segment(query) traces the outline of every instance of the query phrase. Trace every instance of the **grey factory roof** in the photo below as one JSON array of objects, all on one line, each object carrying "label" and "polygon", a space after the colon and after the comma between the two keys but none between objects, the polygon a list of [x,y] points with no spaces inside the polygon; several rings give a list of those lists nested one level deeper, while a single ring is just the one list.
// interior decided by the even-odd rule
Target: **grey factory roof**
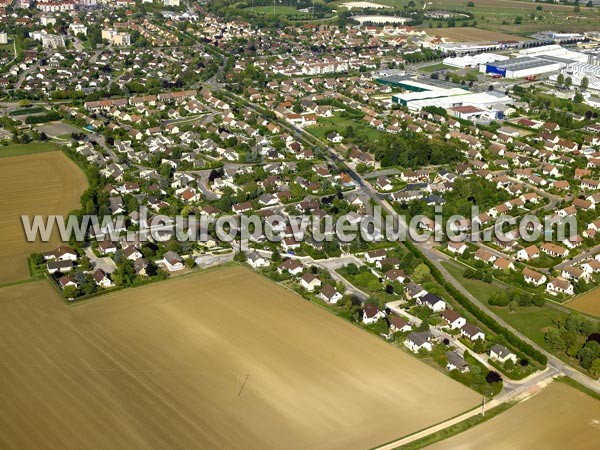
[{"label": "grey factory roof", "polygon": [[541,67],[552,64],[555,64],[555,62],[544,59],[531,57],[520,57],[511,60],[493,63],[489,64],[491,66],[507,69],[513,70],[522,70],[529,69],[537,67]]}]

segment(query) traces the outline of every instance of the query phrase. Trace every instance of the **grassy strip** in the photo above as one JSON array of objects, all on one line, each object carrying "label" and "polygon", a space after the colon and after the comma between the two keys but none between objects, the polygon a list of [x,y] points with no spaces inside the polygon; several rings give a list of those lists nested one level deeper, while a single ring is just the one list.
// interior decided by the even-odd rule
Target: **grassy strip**
[{"label": "grassy strip", "polygon": [[57,151],[59,149],[54,144],[38,142],[26,144],[10,144],[6,146],[0,146],[0,158],[26,155],[49,152],[53,151]]},{"label": "grassy strip", "polygon": [[600,394],[590,389],[567,376],[557,377],[555,381],[558,381],[568,385],[588,395],[597,400],[600,400]]},{"label": "grassy strip", "polygon": [[463,275],[465,269],[451,263],[445,262],[441,262],[442,266],[468,290],[474,296],[482,301],[487,303],[487,301],[494,293],[501,292],[503,289],[492,284],[478,280],[465,278]]},{"label": "grassy strip", "polygon": [[43,280],[45,278],[26,278],[21,280],[10,282],[8,282],[0,284],[0,289],[7,287],[18,285],[26,284],[32,282]]},{"label": "grassy strip", "polygon": [[469,418],[454,425],[448,427],[407,444],[403,446],[397,447],[398,449],[409,450],[417,450],[428,446],[466,431],[471,428],[495,417],[515,405],[517,402],[506,402],[487,411],[485,416],[478,415]]}]

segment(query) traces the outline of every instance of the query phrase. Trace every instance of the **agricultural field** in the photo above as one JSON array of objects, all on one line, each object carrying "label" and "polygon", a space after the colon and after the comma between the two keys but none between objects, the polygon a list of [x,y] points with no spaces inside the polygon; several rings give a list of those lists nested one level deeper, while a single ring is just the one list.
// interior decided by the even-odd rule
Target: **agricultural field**
[{"label": "agricultural field", "polygon": [[352,1],[350,2],[341,3],[340,7],[344,7],[350,10],[355,9],[371,8],[374,9],[382,9],[391,8],[391,6],[381,4],[367,1]]},{"label": "agricultural field", "polygon": [[583,294],[568,302],[565,306],[584,313],[593,315],[600,318],[600,288],[596,288]]},{"label": "agricultural field", "polygon": [[[533,33],[550,29],[559,32],[580,32],[584,30],[600,30],[600,22],[598,18],[598,8],[589,8],[584,5],[588,2],[580,2],[579,7],[579,12],[574,11],[574,5],[552,4],[544,2],[509,0],[473,0],[474,7],[467,7],[468,2],[464,0],[433,0],[433,2],[427,2],[427,10],[431,11],[440,10],[448,10],[473,14],[478,28],[523,36]],[[409,4],[411,0],[378,0],[377,3],[392,6],[400,9]],[[438,26],[447,27],[447,22],[425,19],[421,27],[429,28]],[[418,9],[422,6],[423,2],[416,2]],[[461,21],[457,21],[457,28],[460,28]],[[515,24],[516,19],[521,23]],[[470,24],[473,20],[465,21]],[[486,40],[490,38],[482,38]]]},{"label": "agricultural field", "polygon": [[0,448],[121,449],[171,448],[318,449],[366,449],[411,433],[475,407],[481,397],[413,357],[244,268],[228,268],[188,276],[116,293],[71,307],[66,306],[47,280],[0,288],[0,326],[3,336],[0,348],[0,402],[7,406],[0,414]]},{"label": "agricultural field", "polygon": [[256,6],[253,8],[247,8],[247,9],[257,13],[274,16],[281,15],[291,15],[289,16],[303,15],[310,16],[306,13],[304,13],[295,8],[290,6],[276,5],[275,7],[271,6]]},{"label": "agricultural field", "polygon": [[0,145],[0,158],[4,158],[17,156],[30,155],[39,153],[43,153],[53,151],[57,151],[58,149],[55,145],[47,143],[37,142],[26,144],[16,144]]},{"label": "agricultural field", "polygon": [[51,250],[59,243],[59,234],[54,233],[50,242],[27,242],[23,230],[20,216],[24,214],[33,215],[65,214],[79,207],[79,199],[87,184],[86,177],[76,164],[50,145],[37,143],[24,146],[16,146],[0,147],[0,156],[4,150],[12,154],[22,154],[23,156],[0,158],[0,187],[4,200],[0,215],[0,245],[3,257],[0,263],[0,283],[13,282],[27,277],[27,258],[31,253]]},{"label": "agricultural field", "polygon": [[593,398],[563,383],[554,382],[540,393],[494,418],[465,432],[426,448],[433,450],[518,449],[531,449],[560,450],[567,449],[588,450],[597,449],[600,441],[600,401]]},{"label": "agricultural field", "polygon": [[443,37],[452,42],[480,41],[484,42],[511,41],[527,40],[525,38],[501,32],[493,31],[470,27],[458,27],[456,28],[425,28],[424,30],[430,35]]}]

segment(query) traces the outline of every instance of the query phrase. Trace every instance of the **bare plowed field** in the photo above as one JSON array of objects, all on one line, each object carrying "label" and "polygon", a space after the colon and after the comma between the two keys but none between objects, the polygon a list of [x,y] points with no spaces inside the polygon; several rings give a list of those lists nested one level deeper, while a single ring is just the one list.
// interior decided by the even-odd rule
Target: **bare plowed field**
[{"label": "bare plowed field", "polygon": [[566,306],[585,313],[600,317],[600,288],[596,288],[582,295],[567,303]]},{"label": "bare plowed field", "polygon": [[0,193],[2,197],[2,208],[0,208],[0,277],[0,283],[16,281],[27,277],[27,258],[31,253],[50,250],[56,246],[59,241],[58,233],[54,233],[50,243],[34,242],[29,244],[25,239],[20,216],[24,214],[33,215],[65,214],[79,207],[79,199],[87,184],[86,177],[78,167],[62,153],[57,151],[30,155],[0,158]]},{"label": "bare plowed field", "polygon": [[555,382],[539,394],[492,419],[463,433],[429,447],[428,450],[499,450],[514,449],[575,450],[596,450],[600,441],[600,402],[577,390],[562,383]]},{"label": "bare plowed field", "polygon": [[425,31],[432,36],[438,36],[446,38],[451,42],[471,42],[475,41],[486,42],[509,41],[517,41],[526,40],[526,38],[501,32],[486,30],[470,27],[454,27],[452,28],[426,28]]},{"label": "bare plowed field", "polygon": [[366,449],[434,424],[475,406],[481,400],[478,395],[416,359],[247,270],[234,268],[181,278],[117,293],[68,309],[45,281],[0,289],[0,430],[0,448],[7,449],[312,449]]}]

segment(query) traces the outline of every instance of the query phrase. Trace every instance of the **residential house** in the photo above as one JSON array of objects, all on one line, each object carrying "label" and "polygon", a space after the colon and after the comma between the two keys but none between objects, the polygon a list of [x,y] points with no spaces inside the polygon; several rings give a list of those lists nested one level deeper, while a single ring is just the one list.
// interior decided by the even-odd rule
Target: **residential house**
[{"label": "residential house", "polygon": [[512,352],[504,346],[500,344],[496,344],[491,347],[489,353],[490,359],[497,361],[503,364],[510,359],[515,365],[517,362],[517,356]]},{"label": "residential house", "polygon": [[434,312],[440,312],[446,310],[446,302],[437,296],[430,293],[428,293],[423,296],[416,299],[416,303],[421,306],[426,306]]},{"label": "residential house", "polygon": [[310,292],[314,291],[315,288],[320,287],[322,283],[321,282],[315,275],[309,272],[303,275],[300,280],[300,284],[301,284],[303,288]]},{"label": "residential house", "polygon": [[184,269],[184,260],[180,255],[173,251],[167,251],[164,255],[162,261],[166,268],[171,272],[180,270]]},{"label": "residential house", "polygon": [[363,309],[362,322],[366,325],[374,323],[381,319],[385,317],[385,314],[381,311],[375,306],[370,304]]},{"label": "residential house", "polygon": [[366,252],[364,255],[365,260],[369,263],[374,263],[381,260],[385,259],[387,256],[387,252],[384,248],[379,250],[375,250]]},{"label": "residential house", "polygon": [[45,260],[49,260],[68,261],[66,260],[75,261],[78,259],[78,253],[70,247],[66,246],[60,246],[52,251],[44,253],[43,254]]},{"label": "residential house", "polygon": [[431,341],[431,335],[429,331],[424,331],[422,332],[415,332],[409,333],[404,343],[406,347],[410,349],[412,352],[417,353],[421,350],[424,350],[429,352],[433,349]]},{"label": "residential house", "polygon": [[293,259],[288,259],[283,262],[278,266],[277,270],[281,275],[285,271],[289,272],[292,275],[296,276],[300,274],[305,269],[301,262]]},{"label": "residential house", "polygon": [[522,272],[525,282],[537,286],[543,285],[546,282],[547,278],[545,275],[538,272],[527,267],[525,267]]},{"label": "residential house", "polygon": [[333,286],[329,284],[326,284],[322,286],[319,296],[321,298],[328,303],[337,304],[337,302],[343,298],[343,295]]},{"label": "residential house", "polygon": [[447,309],[441,313],[442,319],[449,325],[451,329],[461,329],[466,323],[466,319],[459,314],[455,310]]},{"label": "residential house", "polygon": [[390,332],[393,333],[399,332],[402,333],[408,332],[412,330],[412,325],[404,319],[398,316],[393,315],[389,317]]},{"label": "residential house", "polygon": [[246,256],[248,264],[255,269],[257,269],[261,267],[266,267],[270,265],[270,264],[269,260],[265,258],[256,252],[251,252],[246,255]]},{"label": "residential house", "polygon": [[92,276],[96,284],[101,287],[105,288],[109,288],[114,286],[114,284],[107,274],[101,269],[97,268],[93,273]]},{"label": "residential house", "polygon": [[460,330],[461,335],[473,342],[480,339],[485,341],[485,335],[483,331],[476,326],[470,323],[466,323]]},{"label": "residential house", "polygon": [[450,371],[457,370],[462,373],[469,372],[470,368],[468,364],[463,357],[456,352],[451,350],[446,352],[445,354],[447,361],[446,369]]},{"label": "residential house", "polygon": [[447,248],[449,252],[462,255],[468,248],[468,247],[463,241],[459,242],[449,241],[447,245]]},{"label": "residential house", "polygon": [[552,295],[564,294],[567,295],[573,295],[574,291],[574,287],[569,281],[565,279],[560,277],[556,278],[552,277],[546,286],[546,292]]}]

